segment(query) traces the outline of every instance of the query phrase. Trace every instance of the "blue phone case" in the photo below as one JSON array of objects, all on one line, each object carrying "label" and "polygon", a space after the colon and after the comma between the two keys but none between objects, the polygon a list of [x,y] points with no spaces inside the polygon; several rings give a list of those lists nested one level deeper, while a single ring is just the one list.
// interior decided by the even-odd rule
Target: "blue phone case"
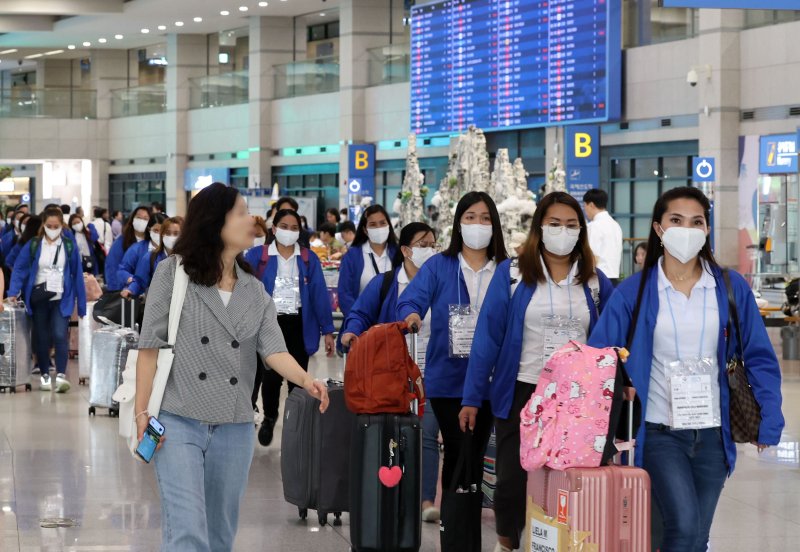
[{"label": "blue phone case", "polygon": [[137,447],[136,452],[145,462],[149,463],[152,459],[159,441],[158,438],[149,431],[146,431],[144,437]]}]

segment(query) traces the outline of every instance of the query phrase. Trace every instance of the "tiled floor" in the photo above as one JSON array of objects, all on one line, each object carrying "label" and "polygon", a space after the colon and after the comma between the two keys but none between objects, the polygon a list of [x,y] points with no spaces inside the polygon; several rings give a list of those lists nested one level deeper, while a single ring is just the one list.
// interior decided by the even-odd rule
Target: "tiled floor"
[{"label": "tiled floor", "polygon": [[[152,469],[133,460],[117,435],[117,421],[102,414],[93,419],[88,416],[88,388],[75,386],[67,396],[37,392],[0,395],[0,551],[155,551],[160,542],[160,512],[157,489]],[[784,362],[784,410],[787,426],[781,446],[758,455],[753,447],[742,447],[737,471],[726,486],[712,530],[712,551],[797,551],[800,534],[800,362]],[[307,522],[299,522],[296,509],[282,499],[279,440],[267,449],[258,447],[251,472],[236,545],[236,551],[348,551],[348,521],[341,527],[320,527],[312,514]],[[340,364],[323,358],[312,361],[312,369],[318,377],[341,377]],[[424,525],[422,551],[437,551],[438,533],[436,526]],[[52,529],[39,527],[42,518],[70,518],[77,521],[78,527]],[[485,511],[483,550],[491,551],[494,544],[492,514]]]}]

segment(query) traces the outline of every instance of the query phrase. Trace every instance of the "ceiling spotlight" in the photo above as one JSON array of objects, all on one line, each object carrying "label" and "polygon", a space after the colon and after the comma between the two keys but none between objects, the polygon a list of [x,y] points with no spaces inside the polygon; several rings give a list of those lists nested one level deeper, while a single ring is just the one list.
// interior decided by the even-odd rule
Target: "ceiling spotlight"
[{"label": "ceiling spotlight", "polygon": [[115,39],[120,40],[124,38],[122,34],[116,34],[114,37]]},{"label": "ceiling spotlight", "polygon": [[0,55],[3,55],[15,53],[19,50],[15,49],[7,49],[9,50],[0,51]]},{"label": "ceiling spotlight", "polygon": [[203,21],[202,17],[194,17],[193,21],[199,23]]},{"label": "ceiling spotlight", "polygon": [[266,7],[268,6],[268,2],[264,1],[259,2],[259,7]]},{"label": "ceiling spotlight", "polygon": [[99,43],[103,44],[107,43],[107,39],[103,38],[99,38],[98,41]]},{"label": "ceiling spotlight", "polygon": [[76,46],[72,44],[71,44],[66,47],[70,50],[72,50],[76,49]]},{"label": "ceiling spotlight", "polygon": [[142,34],[147,34],[151,31],[147,28],[142,28],[141,31]]},{"label": "ceiling spotlight", "polygon": [[239,9],[239,11],[243,12],[247,12],[248,11],[248,7],[246,6],[240,6]]},{"label": "ceiling spotlight", "polygon": [[327,14],[323,12],[323,13],[318,14],[321,16],[319,17],[325,17],[326,15]]},{"label": "ceiling spotlight", "polygon": [[89,47],[91,46],[91,42],[87,41],[86,41],[81,44],[85,47]]},{"label": "ceiling spotlight", "polygon": [[158,30],[163,31],[167,29],[166,25],[160,25],[156,28],[158,28]]},{"label": "ceiling spotlight", "polygon": [[219,15],[226,16],[230,15],[230,12],[226,10],[222,10]]},{"label": "ceiling spotlight", "polygon": [[184,26],[184,22],[182,21],[176,21],[175,24],[175,26],[180,27]]}]

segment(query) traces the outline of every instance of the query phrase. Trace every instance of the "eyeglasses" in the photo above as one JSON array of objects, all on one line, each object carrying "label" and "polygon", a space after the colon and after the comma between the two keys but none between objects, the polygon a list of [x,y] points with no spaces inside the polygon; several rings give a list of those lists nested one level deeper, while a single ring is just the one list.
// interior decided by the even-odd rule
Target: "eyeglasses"
[{"label": "eyeglasses", "polygon": [[581,228],[580,226],[563,226],[555,224],[544,225],[542,229],[546,229],[547,233],[551,235],[560,235],[565,229],[569,236],[577,236],[580,234]]},{"label": "eyeglasses", "polygon": [[435,251],[441,251],[441,245],[437,243],[433,242],[426,242],[421,240],[411,244],[410,247],[431,248]]}]

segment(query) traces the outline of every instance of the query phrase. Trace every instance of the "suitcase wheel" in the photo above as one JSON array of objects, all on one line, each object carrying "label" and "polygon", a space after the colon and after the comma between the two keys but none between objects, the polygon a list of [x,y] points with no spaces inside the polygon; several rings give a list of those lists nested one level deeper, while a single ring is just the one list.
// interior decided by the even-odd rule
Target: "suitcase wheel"
[{"label": "suitcase wheel", "polygon": [[87,380],[84,376],[84,378],[79,378],[79,385],[86,385]]},{"label": "suitcase wheel", "polygon": [[109,409],[109,416],[113,418],[118,417],[118,411],[114,409]]},{"label": "suitcase wheel", "polygon": [[32,385],[30,384],[26,384],[25,387],[26,392],[28,392],[32,391]]},{"label": "suitcase wheel", "polygon": [[298,510],[298,514],[301,520],[306,520],[308,512],[307,509],[303,508],[299,508]]},{"label": "suitcase wheel", "polygon": [[11,387],[10,389],[9,387],[9,392],[12,394],[16,394],[16,389],[15,387]]},{"label": "suitcase wheel", "polygon": [[341,512],[335,512],[334,515],[334,520],[333,525],[336,526],[340,526],[342,525],[341,516]]},{"label": "suitcase wheel", "polygon": [[90,406],[88,410],[89,415],[92,416],[96,415],[96,410],[94,406]]},{"label": "suitcase wheel", "polygon": [[319,526],[323,526],[327,525],[328,521],[328,515],[324,513],[318,512],[318,516]]}]

